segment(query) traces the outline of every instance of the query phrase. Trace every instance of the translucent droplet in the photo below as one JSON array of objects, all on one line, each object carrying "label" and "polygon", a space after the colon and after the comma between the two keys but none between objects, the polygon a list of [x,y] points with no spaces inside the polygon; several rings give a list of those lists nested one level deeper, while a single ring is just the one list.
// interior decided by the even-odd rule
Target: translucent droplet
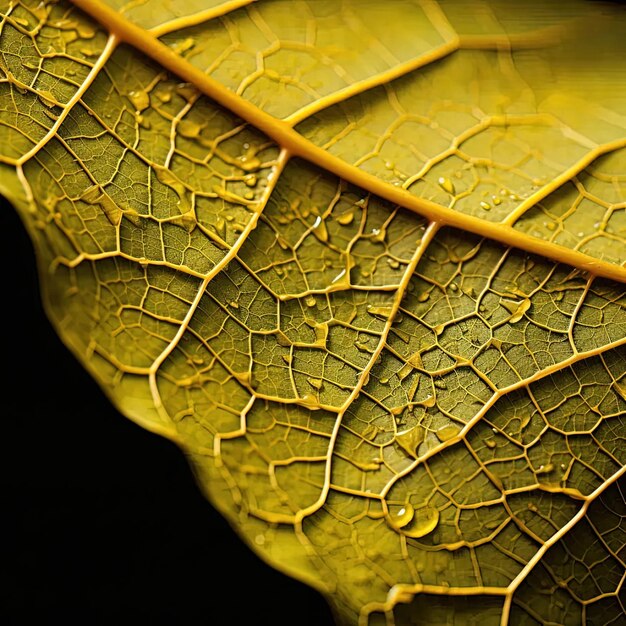
[{"label": "translucent droplet", "polygon": [[374,306],[368,305],[367,310],[370,315],[383,317],[388,318],[392,315],[392,307],[386,306]]},{"label": "translucent droplet", "polygon": [[438,178],[438,183],[443,190],[452,195],[455,195],[455,188],[453,183],[450,179],[443,177]]},{"label": "translucent droplet", "polygon": [[494,449],[496,446],[497,445],[495,441],[491,439],[485,441],[486,446],[491,449]]},{"label": "translucent droplet", "polygon": [[129,99],[136,110],[136,111],[140,112],[144,110],[150,106],[150,99],[148,93],[144,91],[131,91],[127,94]]},{"label": "translucent droplet", "polygon": [[177,132],[182,136],[188,138],[195,138],[199,136],[203,128],[197,123],[187,119],[183,119],[178,123],[177,128]]},{"label": "translucent droplet", "polygon": [[345,226],[349,225],[353,222],[354,218],[354,213],[351,211],[344,213],[336,218],[336,221],[341,225]]},{"label": "translucent droplet", "polygon": [[308,296],[305,300],[305,304],[309,307],[313,307],[316,305],[316,301],[314,297],[311,295],[312,296]]},{"label": "translucent droplet", "polygon": [[401,505],[390,505],[389,508],[388,523],[395,531],[405,527],[413,520],[414,514],[414,507],[409,503]]},{"label": "translucent droplet", "polygon": [[551,473],[555,469],[553,464],[552,463],[548,463],[544,465],[542,465],[536,470],[536,474],[544,474]]},{"label": "translucent droplet", "polygon": [[441,442],[445,442],[457,436],[460,431],[459,427],[455,425],[447,425],[440,428],[436,431],[436,435]]},{"label": "translucent droplet", "polygon": [[395,435],[395,441],[411,456],[417,458],[417,450],[424,440],[425,436],[425,430],[421,425],[417,425],[412,428],[398,433]]},{"label": "translucent droplet", "polygon": [[520,301],[516,301],[504,299],[500,299],[500,304],[506,308],[511,314],[511,316],[508,321],[512,324],[520,321],[531,305],[531,301],[529,298],[525,298]]},{"label": "translucent droplet", "polygon": [[438,524],[440,515],[438,510],[429,506],[414,510],[412,521],[402,528],[401,531],[405,536],[412,538],[420,538],[425,536],[434,531]]},{"label": "translucent droplet", "polygon": [[489,210],[491,209],[491,205],[488,203],[484,201],[481,201],[480,203],[480,207],[484,210]]}]

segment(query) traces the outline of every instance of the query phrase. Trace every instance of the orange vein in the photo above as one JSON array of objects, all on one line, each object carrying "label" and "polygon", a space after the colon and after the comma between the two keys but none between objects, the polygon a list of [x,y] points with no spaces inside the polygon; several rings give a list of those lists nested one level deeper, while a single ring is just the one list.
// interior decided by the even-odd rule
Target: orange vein
[{"label": "orange vein", "polygon": [[223,106],[259,129],[287,150],[290,154],[307,160],[370,192],[406,208],[442,225],[447,225],[498,241],[503,244],[514,247],[576,267],[592,274],[626,283],[626,267],[613,264],[518,231],[505,224],[493,223],[454,210],[416,196],[401,188],[392,186],[329,153],[302,136],[286,123],[273,117],[239,96],[182,58],[150,33],[130,22],[120,14],[98,0],[71,0],[74,4],[97,20],[122,40],[132,45],[173,73],[193,84],[201,91]]}]

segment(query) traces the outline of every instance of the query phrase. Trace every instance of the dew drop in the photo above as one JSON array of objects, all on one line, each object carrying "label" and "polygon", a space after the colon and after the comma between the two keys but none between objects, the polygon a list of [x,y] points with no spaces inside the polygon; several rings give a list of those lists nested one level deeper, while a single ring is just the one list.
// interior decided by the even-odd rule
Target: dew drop
[{"label": "dew drop", "polygon": [[316,302],[315,298],[312,296],[308,296],[305,300],[305,304],[309,307],[314,307],[316,303]]},{"label": "dew drop", "polygon": [[425,536],[434,531],[438,524],[440,515],[438,510],[432,507],[427,506],[414,511],[412,520],[405,526],[401,530],[402,534],[411,538],[420,538]]},{"label": "dew drop", "polygon": [[307,377],[307,382],[313,387],[318,390],[322,389],[323,383],[322,379],[318,378],[311,377]]},{"label": "dew drop", "polygon": [[354,214],[351,210],[347,212],[342,214],[337,217],[336,220],[339,224],[343,226],[347,226],[351,224],[353,222],[354,218]]},{"label": "dew drop", "polygon": [[452,195],[455,195],[455,188],[453,183],[450,179],[443,177],[439,177],[438,183],[443,190]]},{"label": "dew drop", "polygon": [[451,439],[456,436],[460,432],[460,428],[455,425],[447,425],[440,428],[436,431],[436,435],[441,442],[445,442]]},{"label": "dew drop", "polygon": [[184,119],[178,123],[177,127],[177,131],[182,137],[189,138],[196,138],[201,134],[202,128],[199,124],[190,120]]},{"label": "dew drop", "polygon": [[480,206],[482,209],[487,211],[491,209],[491,205],[488,203],[484,201],[480,201]]},{"label": "dew drop", "polygon": [[554,466],[552,463],[548,463],[544,465],[542,465],[536,470],[536,474],[546,474],[550,473],[554,470]]},{"label": "dew drop", "polygon": [[485,441],[486,446],[491,449],[494,449],[496,446],[497,445],[495,441],[491,439]]},{"label": "dew drop", "polygon": [[368,305],[367,310],[370,315],[383,317],[388,319],[392,313],[392,307],[384,306],[374,306]]},{"label": "dew drop", "polygon": [[414,427],[396,434],[395,441],[411,456],[417,458],[417,451],[419,447],[425,439],[425,429],[419,425],[414,426]]},{"label": "dew drop", "polygon": [[149,107],[150,103],[150,99],[148,93],[144,91],[131,91],[128,93],[128,97],[132,104],[139,113]]},{"label": "dew drop", "polygon": [[405,527],[413,520],[414,514],[414,507],[409,503],[401,505],[390,505],[389,508],[388,524],[396,531]]}]

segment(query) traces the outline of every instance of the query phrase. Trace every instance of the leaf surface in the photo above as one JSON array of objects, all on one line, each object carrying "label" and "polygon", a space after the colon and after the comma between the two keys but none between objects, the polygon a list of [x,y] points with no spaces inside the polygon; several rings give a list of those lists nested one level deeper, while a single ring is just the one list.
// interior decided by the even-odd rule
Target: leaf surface
[{"label": "leaf surface", "polygon": [[16,205],[36,244],[49,314],[64,339],[125,415],[181,444],[208,496],[263,558],[326,593],[340,623],[379,624],[446,623],[617,623],[624,617],[621,603],[624,440],[626,400],[626,200],[624,188],[626,105],[622,10],[573,0],[546,8],[540,3],[476,2],[471,17],[462,2],[188,2],[176,10],[153,1],[103,4],[97,0],[1,3],[0,191]]}]

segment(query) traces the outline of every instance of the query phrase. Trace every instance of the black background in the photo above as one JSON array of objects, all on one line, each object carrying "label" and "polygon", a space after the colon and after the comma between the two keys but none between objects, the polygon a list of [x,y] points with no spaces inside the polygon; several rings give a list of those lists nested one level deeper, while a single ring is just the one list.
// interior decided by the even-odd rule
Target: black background
[{"label": "black background", "polygon": [[0,569],[5,581],[0,583],[0,621],[4,626],[27,624],[166,624],[174,626],[230,624],[328,626],[334,623],[325,601],[315,591],[275,571],[256,557],[205,499],[196,486],[186,460],[174,444],[144,430],[122,417],[56,336],[41,307],[33,252],[29,239],[15,211],[5,201],[0,202],[0,245],[2,349],[0,463],[2,531],[0,545]]}]

